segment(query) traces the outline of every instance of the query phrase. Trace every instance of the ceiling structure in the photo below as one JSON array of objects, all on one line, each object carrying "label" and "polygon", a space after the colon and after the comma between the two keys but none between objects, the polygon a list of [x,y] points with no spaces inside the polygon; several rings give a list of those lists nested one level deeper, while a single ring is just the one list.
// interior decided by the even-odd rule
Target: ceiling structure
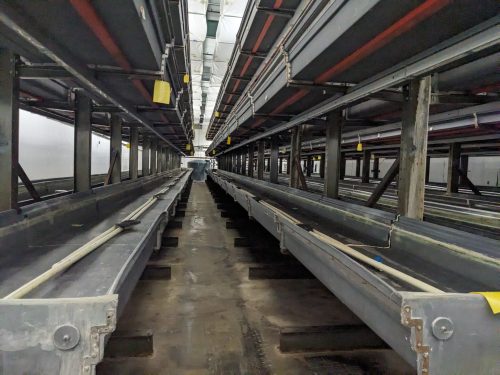
[{"label": "ceiling structure", "polygon": [[334,110],[346,110],[342,140],[345,148],[354,148],[358,142],[381,145],[388,143],[397,144],[399,135],[394,133],[395,128],[400,128],[404,87],[412,77],[432,75],[433,85],[429,138],[454,141],[458,132],[487,140],[498,131],[498,60],[499,56],[498,33],[498,2],[487,0],[474,4],[465,0],[450,1],[442,0],[410,1],[384,1],[348,2],[256,0],[249,4],[237,42],[240,47],[235,56],[234,70],[227,73],[215,108],[219,115],[211,117],[207,138],[213,141],[206,152],[213,155],[230,152],[278,134],[282,145],[289,143],[289,130],[299,125],[307,126],[306,138],[313,139],[324,137],[326,124],[325,115]]},{"label": "ceiling structure", "polygon": [[[92,114],[93,130],[103,134],[109,134],[110,114],[116,114],[122,119],[125,140],[131,127],[139,127],[141,141],[145,136],[159,139],[178,153],[183,153],[187,144],[192,142],[192,117],[188,85],[183,78],[189,71],[189,45],[185,42],[188,28],[186,2],[145,1],[141,0],[116,2],[110,1],[71,0],[67,1],[35,2],[3,2],[0,6],[0,48],[10,49],[19,56],[18,72],[20,80],[20,108],[61,121],[73,124],[75,120],[74,90],[82,88],[93,101]],[[169,104],[153,103],[153,87],[156,80],[169,81],[171,89]]]},{"label": "ceiling structure", "polygon": [[189,0],[188,5],[191,67],[191,80],[193,104],[194,156],[204,156],[210,142],[205,139],[209,121],[213,114],[217,97],[232,54],[238,31],[247,2],[247,0]]}]

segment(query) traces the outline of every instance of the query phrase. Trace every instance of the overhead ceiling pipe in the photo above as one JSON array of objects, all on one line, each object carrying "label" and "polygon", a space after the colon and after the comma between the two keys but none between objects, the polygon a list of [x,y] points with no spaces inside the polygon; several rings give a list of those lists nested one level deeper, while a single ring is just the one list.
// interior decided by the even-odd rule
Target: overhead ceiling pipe
[{"label": "overhead ceiling pipe", "polygon": [[[427,0],[414,9],[352,53],[336,64],[326,70],[314,79],[314,82],[318,84],[326,82],[331,79],[334,75],[346,70],[374,52],[386,45],[397,37],[412,29],[421,22],[427,19],[452,2],[452,0]],[[307,95],[310,91],[306,89],[301,89],[295,93],[275,108],[270,115],[280,114],[288,107],[292,105]],[[262,124],[264,120],[258,119],[249,127],[254,128]]]},{"label": "overhead ceiling pipe", "polygon": [[[120,67],[127,72],[131,72],[133,69],[127,58],[116,42],[101,18],[97,13],[94,7],[89,0],[70,0],[71,4],[80,16],[86,25],[88,26],[98,39],[102,45]],[[139,92],[154,108],[158,106],[151,100],[151,95],[140,79],[132,79],[133,84]],[[160,116],[163,122],[169,122],[162,112]]]},{"label": "overhead ceiling pipe", "polygon": [[[257,53],[266,35],[274,20],[275,16],[271,14],[267,16],[266,20],[263,27],[258,36],[251,50],[252,53]],[[239,76],[243,77],[244,76],[253,60],[253,56],[249,56],[242,69]],[[279,9],[282,4],[282,0],[275,0],[273,7],[273,9]],[[240,84],[240,80],[237,79],[233,88],[232,92],[236,92]],[[233,94],[230,94],[228,101],[229,102],[233,99]],[[227,105],[225,105],[223,110],[225,111]]]}]

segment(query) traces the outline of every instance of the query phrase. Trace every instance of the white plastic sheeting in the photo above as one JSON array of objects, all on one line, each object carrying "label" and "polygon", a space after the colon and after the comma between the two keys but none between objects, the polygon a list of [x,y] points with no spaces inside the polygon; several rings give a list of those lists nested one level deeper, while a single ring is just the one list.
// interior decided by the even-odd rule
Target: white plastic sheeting
[{"label": "white plastic sheeting", "polygon": [[247,1],[233,0],[223,0],[225,1],[221,1],[220,8],[220,12],[221,16],[229,16],[242,18],[246,7]]},{"label": "white plastic sheeting", "polygon": [[236,36],[238,32],[241,21],[241,17],[225,16],[220,16],[219,22],[217,30],[216,37],[218,43],[229,43],[234,44],[236,40]]},{"label": "white plastic sheeting", "polygon": [[[31,180],[65,177],[73,177],[74,127],[70,125],[22,110],[20,110],[19,133],[19,162]],[[108,172],[110,156],[110,141],[108,137],[93,132],[91,150],[91,174],[104,174]],[[123,143],[122,150],[122,171],[128,171],[129,163],[129,150]],[[139,150],[139,161],[141,160],[143,151]],[[139,162],[139,170],[142,170],[142,163]]]}]

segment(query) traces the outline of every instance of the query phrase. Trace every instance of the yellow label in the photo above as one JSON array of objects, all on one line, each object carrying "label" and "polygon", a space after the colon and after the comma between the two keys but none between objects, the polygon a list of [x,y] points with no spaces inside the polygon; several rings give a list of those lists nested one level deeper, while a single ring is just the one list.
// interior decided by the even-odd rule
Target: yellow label
[{"label": "yellow label", "polygon": [[157,103],[170,104],[171,88],[170,83],[167,81],[155,80],[153,94],[153,102]]},{"label": "yellow label", "polygon": [[215,155],[216,154],[216,150],[212,150],[212,155]]},{"label": "yellow label", "polygon": [[358,143],[356,149],[358,151],[362,151],[363,149],[363,147],[361,143]]},{"label": "yellow label", "polygon": [[185,74],[183,77],[183,81],[185,84],[189,83],[190,79],[189,74]]},{"label": "yellow label", "polygon": [[127,149],[130,149],[131,147],[130,143],[126,143],[126,145],[125,145]]},{"label": "yellow label", "polygon": [[229,135],[227,138],[227,145],[230,145],[231,143],[231,138]]},{"label": "yellow label", "polygon": [[189,150],[187,151],[191,150],[191,144],[186,144],[186,150]]},{"label": "yellow label", "polygon": [[220,117],[220,114],[217,110],[215,113],[215,117],[218,118]]},{"label": "yellow label", "polygon": [[472,294],[479,294],[483,296],[487,301],[494,315],[500,313],[500,292],[472,292]]}]

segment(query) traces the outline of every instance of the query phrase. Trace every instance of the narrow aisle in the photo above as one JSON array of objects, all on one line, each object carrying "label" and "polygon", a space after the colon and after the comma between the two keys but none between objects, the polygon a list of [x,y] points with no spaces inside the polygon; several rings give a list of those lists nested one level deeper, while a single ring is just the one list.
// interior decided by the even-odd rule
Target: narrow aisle
[{"label": "narrow aisle", "polygon": [[259,357],[256,339],[247,323],[243,310],[244,305],[239,292],[240,276],[230,259],[230,252],[233,247],[234,236],[230,235],[225,226],[226,219],[222,218],[205,182],[193,182],[182,229],[170,230],[169,236],[178,236],[179,244],[177,248],[162,249],[161,262],[172,266],[172,279],[164,281],[140,281],[119,323],[119,330],[141,327],[153,330],[155,353],[148,361],[143,358],[107,361],[101,366],[99,374],[117,373],[126,374],[268,374]]},{"label": "narrow aisle", "polygon": [[[264,375],[341,374],[360,375],[367,373],[359,366],[366,362],[369,369],[382,357],[386,363],[400,362],[385,351],[370,350],[346,352],[329,357],[326,353],[304,352],[282,353],[279,348],[282,329],[290,327],[311,327],[354,326],[363,324],[315,278],[249,278],[249,268],[274,264],[279,273],[279,267],[289,267],[293,259],[280,253],[278,242],[256,224],[238,216],[245,224],[244,231],[226,228],[226,222],[233,219],[223,217],[205,182],[193,182],[184,217],[177,217],[176,221],[182,221],[182,228],[168,228],[164,234],[164,245],[177,242],[171,238],[178,237],[178,247],[162,247],[158,255],[151,259],[151,263],[171,266],[171,279],[140,280],[118,324],[117,332],[128,332],[127,336],[144,336],[145,331],[152,334],[154,350],[120,358],[109,358],[110,352],[97,370],[98,375]],[[235,247],[235,240],[243,235],[263,242],[263,248]],[[137,340],[121,343],[127,351],[141,346]],[[231,210],[232,198],[226,197],[225,209]],[[375,373],[397,375],[401,372],[380,371]]]}]

